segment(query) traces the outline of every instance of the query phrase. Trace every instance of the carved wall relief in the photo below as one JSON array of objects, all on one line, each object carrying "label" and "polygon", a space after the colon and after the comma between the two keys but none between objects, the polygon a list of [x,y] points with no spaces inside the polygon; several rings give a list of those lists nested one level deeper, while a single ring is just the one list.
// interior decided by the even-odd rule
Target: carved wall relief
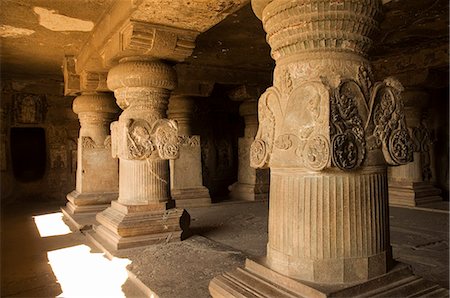
[{"label": "carved wall relief", "polygon": [[420,152],[421,161],[422,175],[423,181],[431,181],[432,175],[431,165],[430,148],[433,142],[431,136],[430,132],[426,124],[426,119],[421,119],[420,126],[412,128],[412,137],[414,149],[415,152]]},{"label": "carved wall relief", "polygon": [[14,122],[22,124],[34,124],[41,123],[44,121],[47,108],[45,95],[39,95],[23,93],[19,93],[14,95]]}]

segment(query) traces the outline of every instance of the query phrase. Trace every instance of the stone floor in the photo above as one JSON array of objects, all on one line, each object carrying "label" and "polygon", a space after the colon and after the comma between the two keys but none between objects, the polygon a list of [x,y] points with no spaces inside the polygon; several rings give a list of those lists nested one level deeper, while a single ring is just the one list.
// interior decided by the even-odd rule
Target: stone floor
[{"label": "stone floor", "polygon": [[[57,296],[96,297],[150,297],[154,292],[161,297],[208,297],[208,282],[216,275],[242,265],[246,257],[256,258],[265,254],[267,237],[267,202],[228,203],[223,202],[204,208],[190,208],[192,236],[183,242],[165,244],[134,250],[129,259],[106,259],[84,236],[88,231],[75,232],[52,236],[41,237],[35,224],[35,217],[40,215],[58,213],[60,207],[50,204],[27,204],[25,210],[21,204],[2,207],[1,230],[1,297],[53,297]],[[398,260],[411,265],[415,273],[448,288],[449,268],[448,230],[449,218],[445,206],[438,209],[428,206],[425,208],[390,208],[391,235],[394,257]],[[118,272],[122,276],[107,276],[105,272]],[[117,293],[108,292],[113,287],[117,288]],[[104,265],[106,271],[98,271]]]}]

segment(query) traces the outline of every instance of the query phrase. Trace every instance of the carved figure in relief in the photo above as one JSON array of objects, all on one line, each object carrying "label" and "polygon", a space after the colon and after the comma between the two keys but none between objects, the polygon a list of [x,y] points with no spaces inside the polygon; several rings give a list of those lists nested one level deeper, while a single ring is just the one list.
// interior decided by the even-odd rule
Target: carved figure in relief
[{"label": "carved figure in relief", "polygon": [[414,152],[420,152],[420,159],[422,171],[422,177],[424,181],[430,181],[432,177],[431,163],[430,152],[430,147],[432,143],[432,139],[426,123],[426,119],[424,116],[421,121],[419,126],[412,129],[412,133],[414,144]]},{"label": "carved figure in relief", "polygon": [[14,98],[14,118],[16,123],[22,123],[26,124],[31,123],[40,123],[44,120],[44,116],[46,108],[45,101],[45,97],[40,95],[28,94],[24,94],[16,94]]},{"label": "carved figure in relief", "polygon": [[160,158],[165,159],[173,159],[178,157],[179,149],[179,141],[177,133],[177,127],[174,121],[166,119],[160,119],[155,122],[151,128],[150,124],[147,121],[139,119],[135,120],[133,119],[129,119],[126,125],[126,130],[129,156],[133,159],[149,159],[156,150]]}]

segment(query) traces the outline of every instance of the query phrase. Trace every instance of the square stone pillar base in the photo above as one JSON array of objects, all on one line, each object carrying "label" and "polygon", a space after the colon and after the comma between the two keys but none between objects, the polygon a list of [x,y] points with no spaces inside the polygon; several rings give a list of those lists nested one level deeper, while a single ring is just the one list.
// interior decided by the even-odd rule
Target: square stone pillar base
[{"label": "square stone pillar base", "polygon": [[230,194],[229,192],[229,197],[233,200],[241,200],[250,201],[267,200],[268,198],[268,187],[263,187],[262,191],[257,189],[257,185],[253,184],[248,184],[237,182],[229,186]]},{"label": "square stone pillar base", "polygon": [[194,188],[172,189],[171,194],[172,199],[176,201],[176,206],[181,208],[192,207],[196,207],[211,206],[211,200],[210,196],[209,191],[206,187],[202,186]]},{"label": "square stone pillar base", "polygon": [[66,196],[69,202],[61,210],[69,224],[72,228],[81,229],[91,228],[95,221],[96,214],[104,210],[110,206],[110,202],[118,198],[118,192],[104,193],[79,193],[78,191],[74,190]]},{"label": "square stone pillar base", "polygon": [[396,206],[417,206],[433,202],[442,201],[442,199],[440,196],[441,190],[435,187],[429,182],[405,182],[389,181],[389,204]]},{"label": "square stone pillar base", "polygon": [[154,204],[150,205],[126,205],[113,201],[110,207],[97,215],[96,218],[100,225],[94,227],[94,232],[91,236],[113,255],[116,251],[144,246],[154,244],[181,240],[183,230],[187,230],[189,223],[189,214],[183,209],[170,208],[167,203]]},{"label": "square stone pillar base", "polygon": [[304,297],[312,298],[341,297],[409,297],[413,295],[419,297],[448,297],[448,290],[412,274],[411,270],[405,264],[398,264],[388,273],[369,280],[363,283],[330,285],[321,285],[292,279],[276,272],[261,264],[248,259],[246,259],[245,269],[239,268],[233,272],[229,272],[214,278],[209,285],[209,291],[214,298],[221,297]]}]

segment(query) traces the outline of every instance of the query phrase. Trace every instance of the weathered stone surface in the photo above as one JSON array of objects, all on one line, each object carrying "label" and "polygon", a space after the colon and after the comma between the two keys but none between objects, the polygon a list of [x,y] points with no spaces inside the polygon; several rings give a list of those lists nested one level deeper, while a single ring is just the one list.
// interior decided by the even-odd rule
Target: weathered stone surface
[{"label": "weathered stone surface", "polygon": [[188,96],[172,96],[169,101],[168,117],[178,122],[179,141],[180,145],[179,159],[170,160],[170,170],[171,192],[172,197],[176,202],[176,206],[181,207],[206,206],[210,205],[211,201],[208,189],[203,186],[202,176],[201,145],[200,136],[196,135],[192,135],[192,123],[193,111],[195,106],[194,99]]},{"label": "weathered stone surface", "polygon": [[435,161],[433,143],[435,142],[432,131],[428,128],[429,116],[429,109],[428,107],[430,99],[428,94],[424,91],[419,89],[413,89],[404,91],[405,109],[406,119],[412,139],[414,147],[414,160],[410,163],[389,169],[389,203],[394,205],[415,206],[442,200],[440,196],[441,190],[435,187],[433,184],[436,173],[434,161]]},{"label": "weathered stone surface", "polygon": [[[259,128],[250,150],[250,162],[252,167],[271,169],[269,222],[266,267],[248,261],[245,269],[218,277],[210,283],[210,293],[216,297],[237,296],[282,296],[321,297],[332,296],[329,291],[312,289],[297,280],[323,285],[340,284],[338,291],[349,297],[356,283],[357,294],[367,293],[392,283],[391,277],[398,275],[389,272],[391,259],[387,203],[388,196],[386,163],[392,165],[406,164],[412,160],[412,143],[406,125],[401,94],[403,87],[395,78],[388,78],[381,82],[374,82],[370,64],[365,58],[372,43],[370,37],[377,27],[381,11],[381,1],[331,1],[319,0],[297,1],[278,1],[252,0],[256,15],[262,20],[272,56],[276,61],[273,85],[260,97],[258,105]],[[395,282],[391,293],[397,294],[404,290]],[[426,282],[412,290],[418,292],[430,287]],[[374,286],[372,278],[381,283]],[[261,282],[262,275],[269,282]],[[270,285],[281,284],[281,288]]]},{"label": "weathered stone surface", "polygon": [[244,117],[245,124],[244,137],[239,138],[238,143],[238,157],[239,161],[238,168],[238,181],[229,186],[230,193],[229,195],[232,199],[239,200],[255,200],[268,199],[269,185],[269,169],[255,169],[250,167],[250,147],[254,140],[258,127],[258,104],[255,99],[259,94],[258,89],[245,86],[241,86],[230,93],[230,98],[237,100],[237,99],[244,100],[241,104],[239,110],[241,116]]},{"label": "weathered stone surface", "polygon": [[[90,221],[95,222],[95,213],[99,212],[107,208],[112,200],[117,199],[118,193],[118,159],[111,156],[111,142],[109,130],[110,123],[115,119],[119,110],[112,95],[111,94],[103,93],[88,92],[76,97],[73,103],[73,111],[78,115],[81,127],[79,132],[78,145],[76,189],[67,195],[68,202],[67,206],[64,210],[67,217],[71,217],[71,221],[76,223],[78,214],[84,215],[88,214],[92,217]],[[81,224],[76,224],[77,228]]]},{"label": "weathered stone surface", "polygon": [[173,209],[170,204],[169,165],[168,159],[178,158],[179,152],[178,128],[176,122],[165,119],[170,91],[176,87],[176,74],[172,67],[162,61],[143,59],[138,57],[125,58],[108,73],[108,87],[113,90],[119,106],[124,110],[117,121],[111,125],[112,134],[111,139],[112,156],[119,158],[119,193],[118,200],[113,202],[111,206],[97,215],[98,226],[94,237],[114,251],[166,241],[180,240],[182,231],[180,225],[180,221],[183,213],[183,209]]}]

